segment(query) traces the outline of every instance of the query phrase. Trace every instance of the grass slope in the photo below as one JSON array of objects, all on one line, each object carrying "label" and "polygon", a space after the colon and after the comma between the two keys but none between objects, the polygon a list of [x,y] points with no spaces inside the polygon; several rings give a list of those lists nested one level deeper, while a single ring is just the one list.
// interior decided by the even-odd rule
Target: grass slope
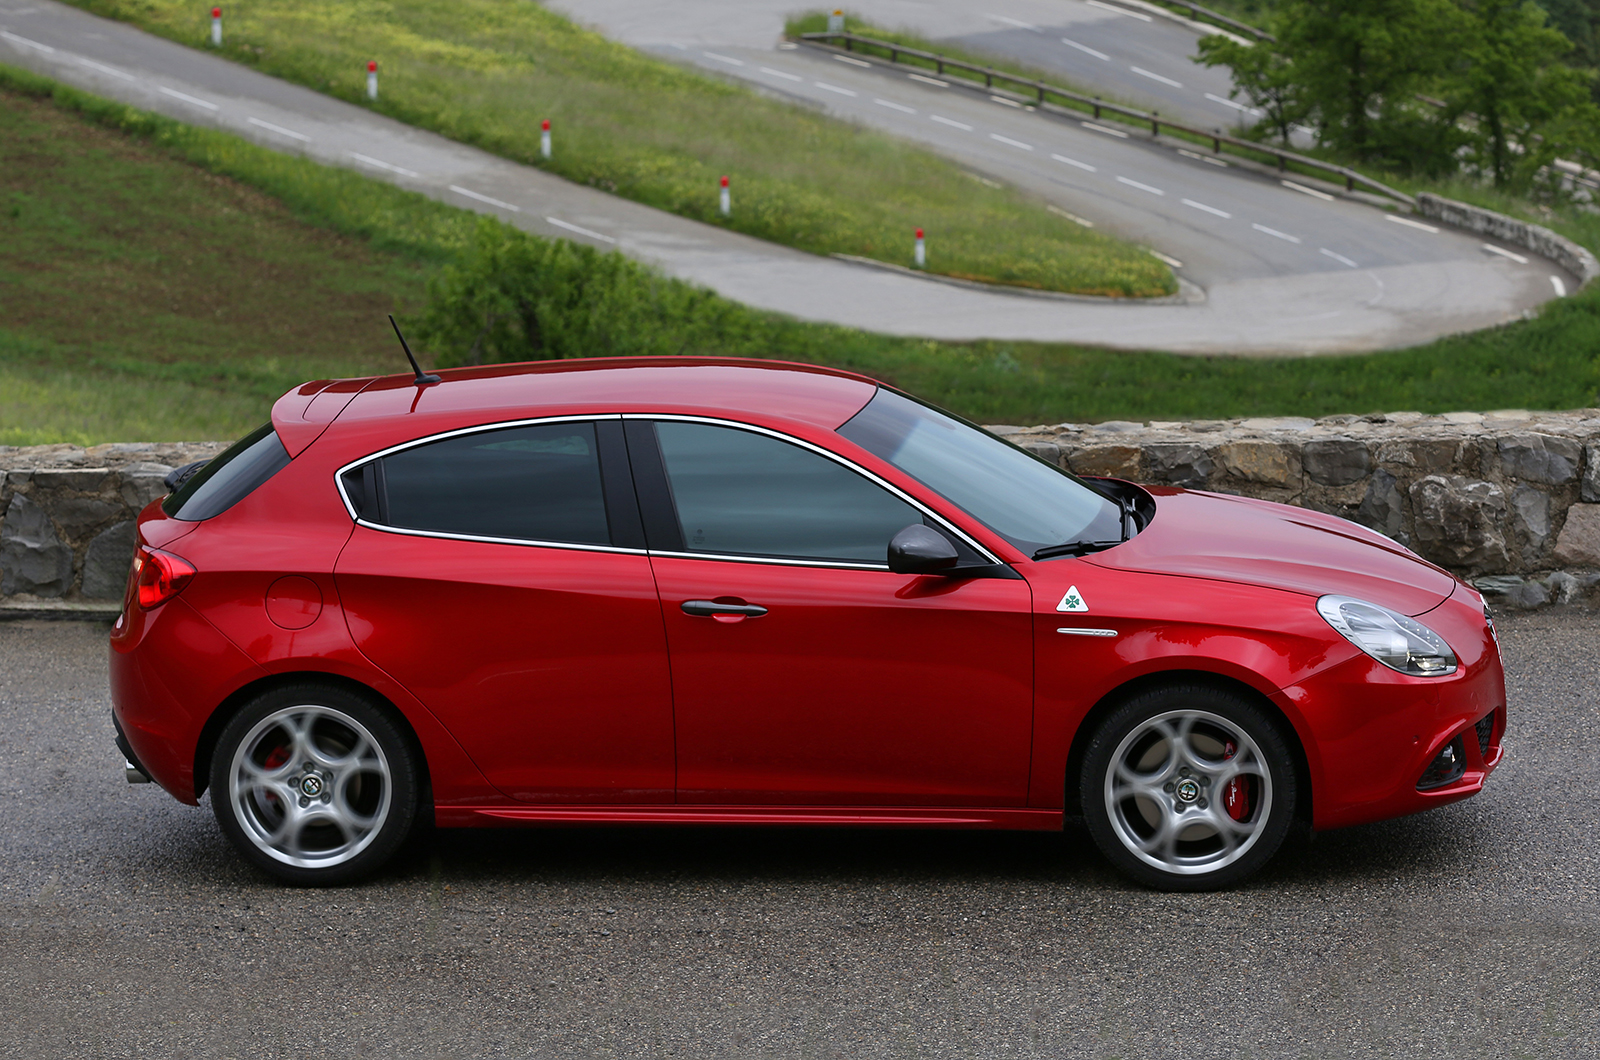
[{"label": "grass slope", "polygon": [[[381,315],[394,307],[420,318],[428,281],[459,267],[479,233],[477,216],[354,174],[267,151],[224,134],[183,126],[0,65],[0,444],[233,437],[260,422],[275,396],[306,378],[394,370],[400,361]],[[687,290],[619,258],[606,267],[705,307],[684,331],[684,352],[779,357],[851,368],[882,378],[983,422],[1010,423],[1504,408],[1566,408],[1600,404],[1600,284],[1549,306],[1537,319],[1409,350],[1362,356],[1268,360],[1118,353],[1063,345],[1003,343],[945,344],[795,322]],[[1591,246],[1600,245],[1600,221],[1555,214],[1542,221]]]},{"label": "grass slope", "polygon": [[[911,266],[915,227],[930,234],[930,268],[947,274],[1045,289],[1117,296],[1161,295],[1176,290],[1170,270],[1136,247],[1075,226],[1012,189],[975,185],[955,164],[932,152],[658,59],[609,41],[534,3],[497,0],[278,0],[228,8],[223,55],[498,154],[653,206],[820,254],[845,253]],[[190,45],[208,47],[209,6],[185,0],[76,0],[82,6]],[[718,178],[730,174],[735,206],[730,220],[718,215]],[[381,93],[375,106],[364,98],[367,60],[380,62]],[[553,121],[554,157],[546,162],[539,154],[540,120]]]}]

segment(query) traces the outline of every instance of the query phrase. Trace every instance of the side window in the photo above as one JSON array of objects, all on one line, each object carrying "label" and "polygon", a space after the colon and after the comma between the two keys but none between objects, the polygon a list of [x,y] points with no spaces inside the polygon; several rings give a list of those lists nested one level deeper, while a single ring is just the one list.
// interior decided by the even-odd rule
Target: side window
[{"label": "side window", "polygon": [[454,437],[404,450],[377,461],[369,474],[356,470],[346,475],[346,490],[355,499],[364,519],[400,528],[508,539],[609,545],[610,539],[594,425],[587,423],[558,423],[498,429]]},{"label": "side window", "polygon": [[801,447],[754,432],[704,424],[659,421],[655,429],[687,551],[824,560],[885,563],[888,540],[906,525],[923,521],[919,511],[849,468]]}]

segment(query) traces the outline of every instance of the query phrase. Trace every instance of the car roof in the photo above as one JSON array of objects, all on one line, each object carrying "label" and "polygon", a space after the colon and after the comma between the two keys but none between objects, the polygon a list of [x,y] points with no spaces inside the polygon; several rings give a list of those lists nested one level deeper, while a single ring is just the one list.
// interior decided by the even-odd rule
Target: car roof
[{"label": "car roof", "polygon": [[292,454],[319,435],[336,419],[347,428],[400,417],[432,427],[447,421],[489,421],[565,414],[642,412],[786,421],[834,430],[858,412],[876,392],[877,382],[865,376],[824,367],[780,361],[667,357],[574,359],[440,370],[441,383],[418,387],[412,374],[307,383],[283,396],[274,407],[272,419]]}]

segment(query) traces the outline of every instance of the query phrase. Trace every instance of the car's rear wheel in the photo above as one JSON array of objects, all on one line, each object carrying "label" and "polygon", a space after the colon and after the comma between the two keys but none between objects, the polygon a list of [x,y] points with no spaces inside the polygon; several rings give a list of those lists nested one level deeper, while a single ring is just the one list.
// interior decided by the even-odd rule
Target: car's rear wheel
[{"label": "car's rear wheel", "polygon": [[390,717],[375,705],[348,690],[318,685],[295,685],[269,691],[244,706],[221,732],[212,760],[210,788],[213,808],[222,828],[247,859],[284,881],[305,885],[345,884],[378,869],[402,845],[417,819],[419,779],[416,757]]},{"label": "car's rear wheel", "polygon": [[1098,847],[1118,868],[1142,883],[1167,890],[1203,890],[1231,886],[1255,872],[1273,856],[1289,831],[1296,807],[1297,779],[1294,759],[1278,725],[1245,696],[1206,686],[1169,686],[1144,692],[1115,710],[1094,733],[1085,755],[1079,790],[1086,823]]}]

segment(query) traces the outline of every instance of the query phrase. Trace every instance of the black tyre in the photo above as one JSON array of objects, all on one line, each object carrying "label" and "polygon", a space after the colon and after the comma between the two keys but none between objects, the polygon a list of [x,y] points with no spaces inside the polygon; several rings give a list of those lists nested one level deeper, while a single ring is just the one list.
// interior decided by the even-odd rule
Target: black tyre
[{"label": "black tyre", "polygon": [[1197,891],[1232,886],[1260,869],[1282,845],[1295,815],[1298,780],[1293,756],[1281,730],[1264,709],[1242,695],[1204,686],[1170,686],[1146,691],[1113,711],[1090,739],[1080,780],[1080,798],[1087,827],[1100,850],[1120,870],[1143,884],[1164,890]]},{"label": "black tyre", "polygon": [[224,832],[247,859],[274,876],[291,883],[316,886],[348,883],[379,869],[405,841],[416,823],[421,779],[418,759],[389,714],[357,694],[334,687],[305,683],[271,690],[245,705],[222,731],[212,758],[210,788],[213,810]]}]

